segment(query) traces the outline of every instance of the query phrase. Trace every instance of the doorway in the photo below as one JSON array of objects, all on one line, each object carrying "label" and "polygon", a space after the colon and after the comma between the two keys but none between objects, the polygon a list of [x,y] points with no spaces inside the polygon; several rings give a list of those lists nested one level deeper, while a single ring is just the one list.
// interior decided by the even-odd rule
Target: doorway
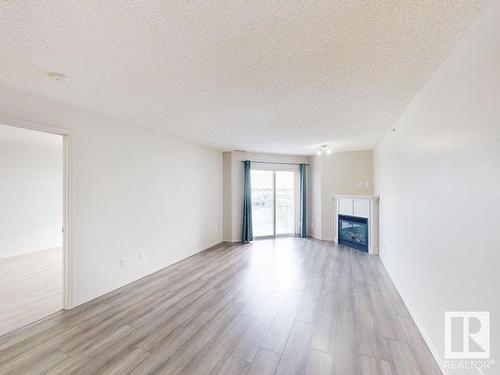
[{"label": "doorway", "polygon": [[67,306],[66,291],[66,237],[63,230],[65,226],[67,207],[66,193],[67,189],[66,170],[67,166],[66,157],[65,136],[36,130],[0,124],[0,204],[2,208],[0,212],[0,337],[54,314]]},{"label": "doorway", "polygon": [[297,174],[295,171],[281,170],[269,170],[251,169],[251,176],[252,209],[253,233],[256,238],[296,235],[296,226]]}]

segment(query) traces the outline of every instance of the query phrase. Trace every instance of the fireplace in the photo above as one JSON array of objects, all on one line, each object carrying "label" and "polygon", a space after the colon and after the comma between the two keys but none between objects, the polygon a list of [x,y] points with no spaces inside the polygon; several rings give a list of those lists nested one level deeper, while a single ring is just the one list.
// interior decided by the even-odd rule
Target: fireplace
[{"label": "fireplace", "polygon": [[379,251],[378,231],[379,203],[379,196],[343,195],[334,195],[334,213],[334,241],[350,247],[364,251],[374,255],[378,255]]},{"label": "fireplace", "polygon": [[349,247],[368,252],[369,248],[368,227],[368,218],[344,215],[338,215],[338,243],[342,244]]}]

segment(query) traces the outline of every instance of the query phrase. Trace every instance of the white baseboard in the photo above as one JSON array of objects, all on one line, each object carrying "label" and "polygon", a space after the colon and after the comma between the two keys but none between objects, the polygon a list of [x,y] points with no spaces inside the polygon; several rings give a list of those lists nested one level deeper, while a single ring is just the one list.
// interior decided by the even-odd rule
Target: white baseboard
[{"label": "white baseboard", "polygon": [[444,362],[431,342],[429,337],[425,330],[418,319],[417,319],[413,313],[413,310],[410,305],[402,294],[401,295],[400,289],[397,283],[390,274],[384,262],[382,257],[380,257],[380,261],[381,260],[391,280],[395,286],[397,291],[406,307],[411,317],[415,323],[425,342],[441,371],[444,375],[444,368],[443,366]]}]

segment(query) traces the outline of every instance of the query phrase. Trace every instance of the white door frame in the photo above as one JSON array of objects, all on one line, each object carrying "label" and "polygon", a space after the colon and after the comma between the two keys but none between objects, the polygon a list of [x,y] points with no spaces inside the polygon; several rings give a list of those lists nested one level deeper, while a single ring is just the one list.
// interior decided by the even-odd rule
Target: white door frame
[{"label": "white door frame", "polygon": [[72,233],[72,221],[73,183],[72,164],[73,156],[72,151],[73,137],[69,129],[59,128],[49,125],[16,118],[0,114],[0,123],[4,125],[34,130],[49,133],[60,135],[63,137],[63,228],[60,228],[63,232],[63,307],[66,311],[73,307],[73,298],[72,294],[73,288],[73,280]]}]

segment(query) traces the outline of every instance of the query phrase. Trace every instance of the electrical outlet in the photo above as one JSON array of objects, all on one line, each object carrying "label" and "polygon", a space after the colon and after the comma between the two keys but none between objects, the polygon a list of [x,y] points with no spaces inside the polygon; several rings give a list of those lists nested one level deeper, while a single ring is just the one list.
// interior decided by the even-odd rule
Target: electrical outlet
[{"label": "electrical outlet", "polygon": [[125,268],[127,266],[128,260],[127,258],[122,258],[121,261],[121,268]]},{"label": "electrical outlet", "polygon": [[140,251],[138,254],[139,261],[144,261],[146,257],[146,253],[144,251]]}]

